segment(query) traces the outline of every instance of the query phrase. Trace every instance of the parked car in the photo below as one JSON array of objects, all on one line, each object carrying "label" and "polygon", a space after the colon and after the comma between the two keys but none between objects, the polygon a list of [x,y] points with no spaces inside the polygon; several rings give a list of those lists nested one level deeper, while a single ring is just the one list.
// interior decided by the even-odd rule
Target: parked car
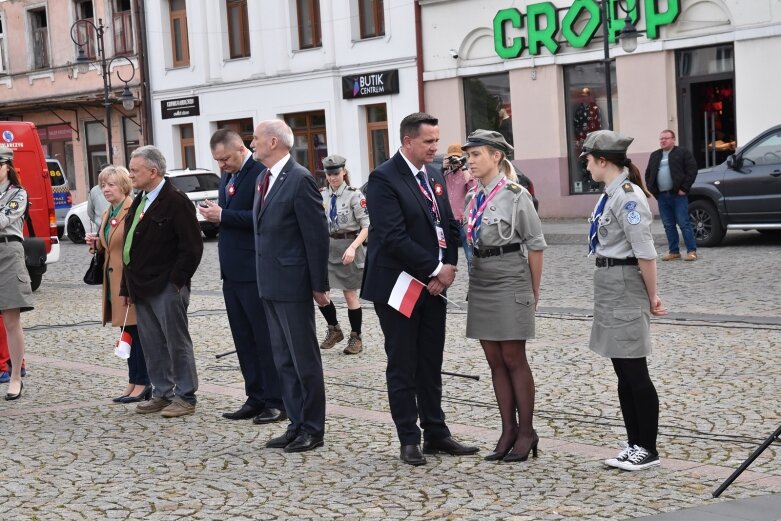
[{"label": "parked car", "polygon": [[67,213],[72,206],[72,195],[70,191],[68,181],[60,162],[56,159],[46,158],[46,161],[50,177],[55,208],[55,215],[57,228],[57,232],[59,239],[63,236]]},{"label": "parked car", "polygon": [[[220,178],[216,173],[203,169],[186,169],[182,170],[171,170],[166,173],[166,179],[177,188],[186,194],[195,205],[206,199],[217,201]],[[71,241],[77,243],[83,243],[86,231],[90,229],[91,225],[87,216],[87,202],[74,205],[65,217],[66,227],[66,234]],[[218,235],[219,225],[205,220],[200,213],[196,211],[197,218],[202,231],[207,238],[214,238]]]},{"label": "parked car", "polygon": [[700,170],[689,193],[689,216],[693,226],[698,246],[715,246],[721,242],[727,230],[734,229],[746,230],[755,229],[761,232],[781,233],[781,125],[777,125],[760,134],[727,158],[725,162],[714,167]]}]

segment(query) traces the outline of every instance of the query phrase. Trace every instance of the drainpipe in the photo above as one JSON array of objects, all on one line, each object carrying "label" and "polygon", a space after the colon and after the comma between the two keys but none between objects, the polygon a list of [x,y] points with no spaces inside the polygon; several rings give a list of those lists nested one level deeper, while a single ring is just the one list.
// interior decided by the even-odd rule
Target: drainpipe
[{"label": "drainpipe", "polygon": [[137,22],[136,27],[136,41],[138,44],[138,52],[137,54],[140,67],[140,83],[143,89],[142,118],[142,129],[144,140],[144,144],[149,145],[154,144],[154,128],[152,116],[151,97],[151,91],[148,79],[149,77],[149,64],[146,56],[147,42],[145,0],[134,0]]},{"label": "drainpipe", "polygon": [[418,0],[416,0],[414,4],[415,14],[415,28],[416,50],[417,82],[419,101],[419,112],[425,112],[425,105],[423,83],[423,53],[422,34],[421,7]]}]

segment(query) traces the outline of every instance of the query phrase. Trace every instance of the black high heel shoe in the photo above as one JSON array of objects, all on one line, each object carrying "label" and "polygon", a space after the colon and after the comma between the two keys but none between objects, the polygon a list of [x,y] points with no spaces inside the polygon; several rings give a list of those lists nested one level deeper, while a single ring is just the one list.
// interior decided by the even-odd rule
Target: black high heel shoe
[{"label": "black high heel shoe", "polygon": [[24,386],[22,381],[20,387],[20,388],[18,393],[14,394],[8,393],[6,393],[5,398],[6,401],[16,400],[20,398],[22,394],[23,388]]},{"label": "black high heel shoe", "polygon": [[152,389],[152,385],[147,385],[140,395],[134,396],[129,395],[122,398],[118,403],[132,403],[144,401],[148,401],[151,397]]},{"label": "black high heel shoe", "polygon": [[129,396],[130,395],[123,395],[112,398],[112,401],[116,403],[121,403],[123,399]]},{"label": "black high heel shoe", "polygon": [[485,456],[484,459],[486,461],[496,461],[503,460],[511,450],[513,446],[509,446],[511,447],[507,449],[502,451],[494,451]]},{"label": "black high heel shoe", "polygon": [[533,431],[533,438],[528,451],[525,453],[517,453],[509,452],[503,457],[502,462],[522,462],[527,460],[530,452],[531,452],[534,458],[537,458],[538,454],[538,446],[539,438],[536,432],[537,431]]}]

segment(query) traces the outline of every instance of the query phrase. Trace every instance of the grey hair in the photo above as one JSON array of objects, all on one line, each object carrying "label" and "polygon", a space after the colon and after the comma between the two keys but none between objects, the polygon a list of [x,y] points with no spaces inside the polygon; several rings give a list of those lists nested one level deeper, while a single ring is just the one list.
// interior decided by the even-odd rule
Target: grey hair
[{"label": "grey hair", "polygon": [[264,133],[271,137],[276,137],[282,145],[289,150],[293,148],[294,140],[294,135],[292,130],[284,121],[277,119],[264,121]]},{"label": "grey hair", "polygon": [[166,160],[161,151],[156,147],[152,145],[145,145],[134,150],[131,155],[131,159],[136,157],[140,157],[146,162],[149,167],[157,169],[161,177],[166,174]]}]

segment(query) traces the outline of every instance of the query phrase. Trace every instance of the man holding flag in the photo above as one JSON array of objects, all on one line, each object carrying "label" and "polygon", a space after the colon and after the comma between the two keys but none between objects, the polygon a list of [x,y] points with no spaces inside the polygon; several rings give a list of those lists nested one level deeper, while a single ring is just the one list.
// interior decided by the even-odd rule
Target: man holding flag
[{"label": "man holding flag", "polygon": [[454,219],[441,173],[425,169],[436,153],[439,139],[438,119],[424,113],[413,113],[402,120],[400,129],[401,147],[398,153],[370,174],[366,195],[371,224],[361,297],[373,302],[384,334],[388,363],[386,374],[390,407],[401,445],[400,460],[412,465],[422,465],[427,462],[420,449],[421,428],[423,432],[423,452],[432,454],[440,452],[455,455],[475,454],[479,448],[463,445],[452,438],[441,408],[441,373],[445,336],[446,304],[442,294],[454,281],[457,262],[457,250],[460,245],[458,223]]}]

